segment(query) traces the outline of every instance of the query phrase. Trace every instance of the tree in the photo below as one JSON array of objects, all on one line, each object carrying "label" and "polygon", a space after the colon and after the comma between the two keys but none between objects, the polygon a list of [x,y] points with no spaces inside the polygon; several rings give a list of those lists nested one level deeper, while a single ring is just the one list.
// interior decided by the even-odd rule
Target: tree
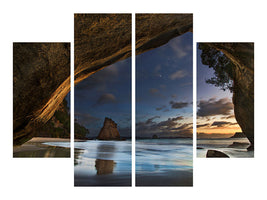
[{"label": "tree", "polygon": [[209,78],[211,79],[206,80],[206,83],[214,85],[217,87],[219,87],[223,90],[229,89],[232,93],[233,89],[234,71],[234,65],[230,60],[230,59],[225,56],[222,52],[215,49],[204,43],[199,43],[198,45],[198,49],[202,50],[201,56],[202,64],[207,65],[210,67],[208,68],[213,68],[215,77]]}]

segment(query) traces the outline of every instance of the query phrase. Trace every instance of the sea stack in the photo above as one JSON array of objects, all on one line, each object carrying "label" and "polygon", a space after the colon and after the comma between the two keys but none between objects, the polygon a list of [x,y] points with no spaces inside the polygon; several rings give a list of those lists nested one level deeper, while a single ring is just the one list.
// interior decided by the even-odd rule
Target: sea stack
[{"label": "sea stack", "polygon": [[120,139],[120,135],[117,128],[117,124],[111,119],[106,117],[104,123],[104,124],[98,136],[97,135],[97,139],[102,140],[118,140]]}]

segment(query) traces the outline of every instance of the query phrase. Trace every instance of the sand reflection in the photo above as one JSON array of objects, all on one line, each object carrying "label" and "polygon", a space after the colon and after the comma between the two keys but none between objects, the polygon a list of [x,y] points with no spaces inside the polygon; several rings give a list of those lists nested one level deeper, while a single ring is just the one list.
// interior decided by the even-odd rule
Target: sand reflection
[{"label": "sand reflection", "polygon": [[116,163],[112,160],[106,160],[100,159],[96,159],[95,163],[95,167],[97,171],[97,175],[112,174],[113,172],[114,167]]}]

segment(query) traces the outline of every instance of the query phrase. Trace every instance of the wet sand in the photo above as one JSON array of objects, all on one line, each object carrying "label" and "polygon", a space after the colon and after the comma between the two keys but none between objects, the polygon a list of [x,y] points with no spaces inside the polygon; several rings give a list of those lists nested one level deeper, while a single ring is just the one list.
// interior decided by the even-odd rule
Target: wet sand
[{"label": "wet sand", "polygon": [[70,148],[59,147],[55,146],[51,146],[43,144],[43,143],[48,142],[70,142],[70,139],[64,138],[49,138],[39,137],[35,137],[30,140],[22,145],[13,147],[13,156],[14,158],[23,157],[56,157],[69,158],[70,156]]},{"label": "wet sand", "polygon": [[74,186],[131,186],[131,175],[127,174],[119,174],[113,175],[115,174],[101,175],[96,175],[92,176],[88,175],[89,176],[81,175],[75,173],[74,182]]},{"label": "wet sand", "polygon": [[[192,171],[187,170],[187,171],[182,170],[180,171],[171,171],[159,173],[136,175],[136,186],[151,186],[149,187],[158,186],[193,186],[193,175]],[[95,176],[90,175],[86,176],[87,175],[75,173],[74,184],[76,186],[131,186],[131,175],[125,174],[119,174],[113,175],[115,174],[103,175],[93,175]]]},{"label": "wet sand", "polygon": [[171,171],[158,173],[144,174],[137,174],[136,177],[136,186],[193,186],[193,174],[192,170],[182,170],[178,171]]}]

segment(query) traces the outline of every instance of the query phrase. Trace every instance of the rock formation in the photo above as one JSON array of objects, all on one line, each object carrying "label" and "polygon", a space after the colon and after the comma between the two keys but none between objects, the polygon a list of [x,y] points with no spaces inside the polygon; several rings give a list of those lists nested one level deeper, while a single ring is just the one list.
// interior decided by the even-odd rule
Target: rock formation
[{"label": "rock formation", "polygon": [[[14,43],[14,57],[13,61],[14,65],[14,114],[13,112],[14,121],[13,144],[20,144],[28,140],[32,137],[32,131],[36,125],[41,125],[47,122],[53,115],[58,106],[62,101],[69,91],[70,85],[69,68],[70,70],[70,45],[65,43],[44,43],[40,44],[36,43],[30,45]],[[74,54],[75,64],[75,84],[76,84],[101,69],[127,57],[131,56],[131,14],[76,14],[74,17],[75,45]],[[146,51],[160,46],[166,43],[171,39],[192,30],[193,24],[193,14],[136,14],[136,54],[140,54]]]},{"label": "rock formation", "polygon": [[154,134],[152,137],[152,139],[159,139],[158,135]]},{"label": "rock formation", "polygon": [[249,140],[251,144],[249,150],[254,150],[254,44],[252,43],[207,43],[207,45],[223,52],[233,63],[236,66],[234,70],[233,99],[235,117],[237,122],[240,126],[243,132]]},{"label": "rock formation", "polygon": [[244,133],[240,132],[237,132],[232,136],[229,138],[246,138],[246,135]]},{"label": "rock formation", "polygon": [[206,156],[207,158],[214,157],[224,157],[229,158],[229,156],[222,152],[215,150],[208,150]]},{"label": "rock formation", "polygon": [[104,123],[104,124],[98,136],[97,135],[97,139],[102,140],[118,140],[120,139],[120,135],[118,130],[117,128],[117,124],[111,119],[106,117]]},{"label": "rock formation", "polygon": [[46,123],[52,116],[69,91],[70,79],[70,43],[14,43],[13,46],[13,144],[21,144],[32,138],[35,129],[39,127],[42,124]]}]

